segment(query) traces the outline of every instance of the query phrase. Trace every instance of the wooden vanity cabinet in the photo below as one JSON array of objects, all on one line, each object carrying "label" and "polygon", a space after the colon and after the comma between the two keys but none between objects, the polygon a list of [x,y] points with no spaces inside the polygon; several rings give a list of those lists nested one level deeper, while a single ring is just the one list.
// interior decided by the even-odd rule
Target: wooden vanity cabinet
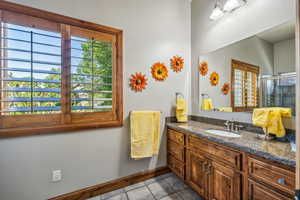
[{"label": "wooden vanity cabinet", "polygon": [[232,148],[218,144],[205,139],[173,130],[168,128],[168,165],[173,172],[181,178],[193,189],[206,200],[293,200],[295,184],[295,168],[284,166],[265,159],[259,158],[250,154],[236,150]]},{"label": "wooden vanity cabinet", "polygon": [[209,183],[210,195],[209,199],[212,200],[238,200],[242,199],[241,194],[242,185],[241,183],[242,179],[242,175],[240,173],[229,167],[227,167],[222,164],[213,161],[209,167],[209,175],[210,179]]},{"label": "wooden vanity cabinet", "polygon": [[251,200],[290,200],[294,199],[292,197],[288,197],[276,191],[257,182],[250,180],[249,181],[249,195],[248,199]]},{"label": "wooden vanity cabinet", "polygon": [[208,188],[209,180],[209,171],[208,167],[210,163],[210,162],[207,157],[205,157],[203,153],[198,152],[196,153],[191,151],[187,151],[186,154],[187,159],[186,178],[186,182],[199,194],[204,198],[208,198],[209,193],[208,192],[209,186]]},{"label": "wooden vanity cabinet", "polygon": [[296,174],[291,171],[263,161],[250,157],[248,158],[248,162],[249,178],[250,178],[262,183],[267,184],[291,195],[294,195],[295,185],[295,175]]},{"label": "wooden vanity cabinet", "polygon": [[186,150],[185,149],[185,134],[169,129],[168,128],[167,135],[167,153],[168,159],[167,157],[168,163],[168,167],[179,177],[184,180],[185,180],[185,167],[186,163],[185,154]]},{"label": "wooden vanity cabinet", "polygon": [[237,200],[241,199],[241,175],[234,170],[230,167],[225,167],[224,165],[205,157],[205,154],[200,152],[195,152],[187,150],[186,180],[189,185],[203,197],[206,199],[215,200]]},{"label": "wooden vanity cabinet", "polygon": [[188,136],[187,141],[187,148],[186,153],[187,157],[186,172],[186,182],[203,197],[210,200],[241,200],[242,176],[239,170],[241,166],[240,160],[242,155],[239,152],[233,151],[227,148],[222,147],[193,136]]}]

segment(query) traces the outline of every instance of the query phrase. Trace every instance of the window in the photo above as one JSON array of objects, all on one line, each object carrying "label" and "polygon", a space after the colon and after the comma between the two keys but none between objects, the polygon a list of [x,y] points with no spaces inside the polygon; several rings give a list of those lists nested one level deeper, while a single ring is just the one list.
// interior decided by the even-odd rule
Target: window
[{"label": "window", "polygon": [[231,72],[232,76],[231,81],[232,84],[231,105],[234,111],[240,112],[245,111],[250,111],[254,108],[258,107],[258,83],[259,71],[259,67],[250,64],[235,60],[232,60],[232,68]]},{"label": "window", "polygon": [[121,126],[123,109],[122,104],[122,31],[117,29],[78,20],[6,2],[0,2],[0,15],[1,19],[0,32],[1,39],[0,45],[1,49],[0,76],[0,137],[8,137],[82,129],[89,128],[113,126]]},{"label": "window", "polygon": [[71,44],[71,97],[72,103],[71,112],[91,112],[112,111],[112,74],[113,42],[114,38],[102,36],[102,35],[94,33],[91,37],[82,30],[72,29]]},{"label": "window", "polygon": [[44,114],[55,113],[60,112],[61,108],[60,105],[61,97],[60,93],[61,83],[61,37],[60,33],[53,32],[2,22],[1,25],[2,34],[1,51],[1,76],[2,84],[1,101],[2,105],[1,110],[2,115]]}]

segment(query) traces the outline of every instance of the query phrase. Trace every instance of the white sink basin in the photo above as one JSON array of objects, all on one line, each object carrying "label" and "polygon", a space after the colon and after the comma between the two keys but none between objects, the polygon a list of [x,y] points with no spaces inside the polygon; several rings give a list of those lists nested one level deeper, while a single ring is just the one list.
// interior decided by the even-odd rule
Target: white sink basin
[{"label": "white sink basin", "polygon": [[234,138],[240,138],[241,136],[237,134],[227,131],[219,130],[206,130],[207,133],[219,136]]}]

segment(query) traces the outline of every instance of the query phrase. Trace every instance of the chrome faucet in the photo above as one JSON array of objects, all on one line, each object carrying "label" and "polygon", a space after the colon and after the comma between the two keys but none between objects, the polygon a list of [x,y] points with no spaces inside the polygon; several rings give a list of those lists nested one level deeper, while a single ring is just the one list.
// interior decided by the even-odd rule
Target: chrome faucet
[{"label": "chrome faucet", "polygon": [[244,126],[237,124],[235,124],[234,127],[234,132],[238,133]]},{"label": "chrome faucet", "polygon": [[228,120],[223,124],[225,125],[227,130],[230,131],[232,131],[234,126],[234,121]]},{"label": "chrome faucet", "polygon": [[243,126],[236,123],[236,122],[232,120],[228,120],[223,124],[226,126],[226,130],[229,131],[238,133],[240,130],[241,128],[242,130]]}]

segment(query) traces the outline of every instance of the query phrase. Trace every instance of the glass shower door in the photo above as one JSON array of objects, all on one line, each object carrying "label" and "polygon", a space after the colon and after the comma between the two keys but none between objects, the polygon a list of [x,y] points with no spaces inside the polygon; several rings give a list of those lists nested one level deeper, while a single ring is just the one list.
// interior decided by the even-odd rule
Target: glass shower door
[{"label": "glass shower door", "polygon": [[295,74],[290,74],[286,75],[282,75],[262,78],[262,106],[265,107],[288,107],[292,109],[293,115],[295,115],[295,96],[296,78]]}]

